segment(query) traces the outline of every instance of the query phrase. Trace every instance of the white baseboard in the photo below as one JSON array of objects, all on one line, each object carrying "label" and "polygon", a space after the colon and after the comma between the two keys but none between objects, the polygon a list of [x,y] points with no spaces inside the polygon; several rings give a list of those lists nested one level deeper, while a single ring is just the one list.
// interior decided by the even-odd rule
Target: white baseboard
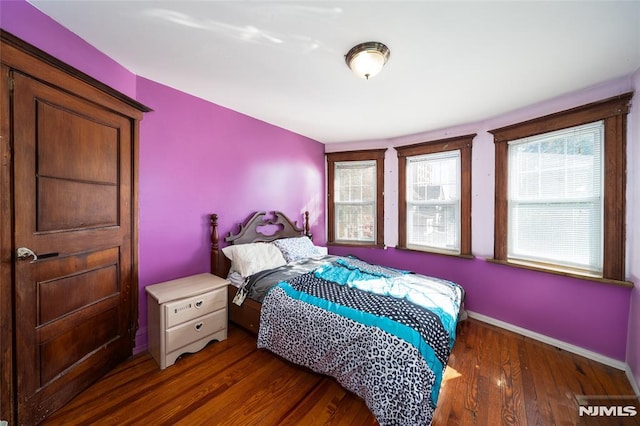
[{"label": "white baseboard", "polygon": [[[537,333],[491,317],[470,311],[467,311],[469,317],[522,335],[584,357],[618,369],[627,372],[627,376],[634,377],[627,363],[603,355],[562,341],[554,338]],[[632,383],[637,393],[637,385],[633,379]]]},{"label": "white baseboard", "polygon": [[637,383],[634,375],[630,367],[627,364],[627,368],[625,370],[626,375],[634,391],[635,395],[639,396],[640,398],[640,390]]}]

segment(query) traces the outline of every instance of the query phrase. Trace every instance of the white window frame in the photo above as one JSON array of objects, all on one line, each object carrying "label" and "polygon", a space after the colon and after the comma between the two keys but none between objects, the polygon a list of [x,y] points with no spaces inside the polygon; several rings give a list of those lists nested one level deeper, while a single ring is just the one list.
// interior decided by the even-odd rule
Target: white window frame
[{"label": "white window frame", "polygon": [[[568,270],[587,275],[602,276],[603,258],[604,196],[604,123],[599,121],[510,141],[508,145],[508,234],[507,255],[509,261]],[[560,176],[565,180],[570,177],[569,167],[576,166],[567,155],[550,154],[532,153],[532,157],[539,163],[534,169],[523,171],[518,168],[516,150],[524,146],[539,147],[542,143],[564,139],[564,147],[583,134],[590,134],[596,141],[597,164],[591,169],[597,174],[590,182],[595,194],[580,197],[576,192],[567,192]],[[573,229],[563,229],[557,228],[551,232],[543,230],[554,225],[548,222],[536,224],[528,222],[530,226],[540,226],[540,232],[535,233],[540,239],[536,242],[529,242],[520,238],[527,224],[518,220],[528,209],[537,209],[548,217],[555,211],[569,212],[580,222],[585,210],[590,212],[597,221],[582,229],[588,229],[588,237],[584,240],[576,223]],[[542,181],[551,173],[555,173],[558,184],[549,187],[558,190],[552,192],[547,189],[544,197],[521,193],[519,183],[524,174],[534,174],[538,179],[538,194],[541,190]],[[558,164],[554,170],[543,166],[544,160]],[[586,240],[589,253],[585,254],[583,244]],[[568,242],[560,237],[564,238],[571,236],[575,237]],[[560,158],[563,164],[558,165]]]},{"label": "white window frame", "polygon": [[[377,201],[375,196],[377,192],[376,177],[376,160],[365,160],[361,161],[338,161],[334,163],[334,168],[335,184],[333,193],[334,197],[335,217],[335,243],[359,243],[374,244],[376,240],[376,230],[377,220],[376,213]],[[343,224],[340,220],[340,210],[351,208],[356,209],[368,206],[372,217],[372,222],[364,221],[363,218],[364,213],[361,211],[359,215],[359,219],[355,225],[355,229],[348,231],[346,236],[341,230],[344,226],[348,227],[355,224]],[[361,182],[366,178],[362,175],[368,174],[372,174],[371,178],[372,182],[371,188],[367,191],[364,184],[354,185],[350,182],[341,182],[340,177],[343,174],[339,172],[341,169],[360,170]],[[341,200],[340,194],[345,191],[351,194],[356,186],[360,187],[361,196],[356,199]],[[364,228],[370,228],[371,238],[364,237],[367,233]],[[364,192],[368,192],[372,195],[370,198],[364,197]]]},{"label": "white window frame", "polygon": [[[460,232],[461,225],[460,221],[461,213],[461,150],[454,150],[406,157],[406,172],[407,176],[406,183],[406,225],[407,249],[420,250],[456,254],[460,254],[461,237]],[[420,163],[451,159],[455,159],[455,198],[415,200],[412,196],[414,187],[416,170]],[[422,243],[418,241],[422,237],[427,240],[426,236],[414,234],[414,217],[412,213],[414,207],[453,207],[456,224],[451,235],[445,232],[444,240],[451,243],[439,244],[433,240]],[[435,234],[437,225],[430,224],[425,228]],[[425,188],[426,193],[429,188]]]}]

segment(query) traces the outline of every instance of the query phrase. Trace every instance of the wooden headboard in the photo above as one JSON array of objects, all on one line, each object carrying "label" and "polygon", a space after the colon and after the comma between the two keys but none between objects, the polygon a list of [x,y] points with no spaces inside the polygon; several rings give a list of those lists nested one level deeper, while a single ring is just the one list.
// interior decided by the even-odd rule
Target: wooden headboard
[{"label": "wooden headboard", "polygon": [[[238,244],[258,242],[270,242],[277,239],[304,236],[312,237],[309,231],[309,211],[304,212],[304,227],[300,229],[297,225],[297,221],[292,221],[285,215],[281,212],[277,211],[272,212],[273,218],[265,219],[267,212],[262,211],[253,213],[243,224],[239,223],[239,230],[235,235],[231,232],[225,237],[225,241],[231,244]],[[221,277],[226,278],[230,267],[230,262],[219,249],[218,220],[218,214],[211,214],[211,273]],[[267,234],[263,233],[258,228],[265,227],[276,228],[274,233]]]}]

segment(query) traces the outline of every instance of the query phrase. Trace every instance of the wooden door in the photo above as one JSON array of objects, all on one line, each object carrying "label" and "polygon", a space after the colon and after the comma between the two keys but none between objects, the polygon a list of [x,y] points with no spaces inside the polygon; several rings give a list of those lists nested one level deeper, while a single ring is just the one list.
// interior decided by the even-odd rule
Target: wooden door
[{"label": "wooden door", "polygon": [[[132,317],[131,298],[136,289],[132,289],[132,119],[13,70],[12,112],[13,139],[15,280],[15,354],[17,417],[20,424],[37,423],[131,354],[135,321]],[[31,250],[36,258],[20,248]]]}]

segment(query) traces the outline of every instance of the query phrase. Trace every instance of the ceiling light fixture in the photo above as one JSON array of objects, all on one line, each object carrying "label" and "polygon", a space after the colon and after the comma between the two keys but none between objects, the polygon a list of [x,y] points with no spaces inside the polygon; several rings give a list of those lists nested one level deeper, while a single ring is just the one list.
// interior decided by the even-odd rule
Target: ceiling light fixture
[{"label": "ceiling light fixture", "polygon": [[379,73],[389,58],[390,52],[387,46],[379,42],[367,42],[356,45],[345,55],[345,61],[349,67],[358,77],[368,79]]}]

